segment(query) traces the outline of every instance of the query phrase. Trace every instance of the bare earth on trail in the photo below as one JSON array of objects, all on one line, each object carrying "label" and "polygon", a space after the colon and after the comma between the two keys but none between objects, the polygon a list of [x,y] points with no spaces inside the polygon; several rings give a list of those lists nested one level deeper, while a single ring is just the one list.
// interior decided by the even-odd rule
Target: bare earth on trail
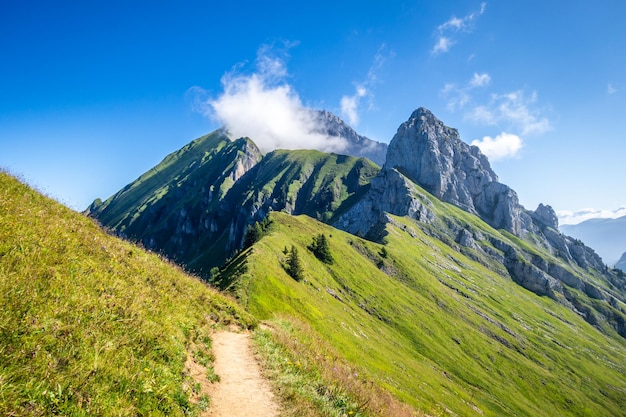
[{"label": "bare earth on trail", "polygon": [[215,359],[213,366],[216,374],[220,376],[220,382],[212,384],[209,392],[211,399],[211,404],[205,415],[213,417],[250,417],[255,416],[269,417],[278,416],[279,408],[270,389],[268,382],[262,377],[260,368],[251,351],[249,335],[244,333],[224,332],[215,333],[212,337],[212,348]]}]

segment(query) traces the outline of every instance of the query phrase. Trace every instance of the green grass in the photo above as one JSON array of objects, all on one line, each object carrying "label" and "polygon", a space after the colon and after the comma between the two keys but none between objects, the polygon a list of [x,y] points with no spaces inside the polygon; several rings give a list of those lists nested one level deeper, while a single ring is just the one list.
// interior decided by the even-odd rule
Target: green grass
[{"label": "green grass", "polygon": [[362,417],[367,416],[406,417],[418,415],[415,411],[375,385],[362,370],[341,359],[335,350],[317,336],[311,328],[302,322],[294,322],[293,318],[289,319],[279,318],[265,323],[271,326],[271,330],[259,329],[254,333],[254,341],[262,359],[266,374],[271,378],[284,405],[283,416],[347,416]]},{"label": "green grass", "polygon": [[[461,416],[482,415],[585,416],[620,416],[626,406],[626,342],[614,333],[603,333],[592,327],[570,309],[546,297],[539,297],[494,271],[503,270],[496,265],[485,265],[468,258],[441,241],[427,235],[410,219],[397,217],[387,226],[385,258],[379,245],[342,232],[303,216],[295,217],[273,212],[273,222],[265,236],[250,249],[242,253],[222,274],[221,280],[232,282],[230,288],[252,314],[263,320],[285,320],[305,323],[347,363],[363,371],[376,386],[391,393],[414,408],[432,415],[445,415],[451,412]],[[297,246],[304,269],[304,280],[297,282],[286,274],[284,247]],[[319,232],[327,235],[334,262],[330,265],[322,263],[306,248]],[[469,215],[465,220],[473,227],[492,233],[499,233]]]},{"label": "green grass", "polygon": [[184,372],[184,364],[192,344],[207,342],[213,327],[225,324],[237,324],[244,327],[253,327],[257,321],[231,301],[157,256],[106,234],[91,220],[39,194],[5,173],[0,173],[0,336],[0,415],[112,415],[125,416],[148,415],[193,415],[198,409],[190,401],[191,384]]}]

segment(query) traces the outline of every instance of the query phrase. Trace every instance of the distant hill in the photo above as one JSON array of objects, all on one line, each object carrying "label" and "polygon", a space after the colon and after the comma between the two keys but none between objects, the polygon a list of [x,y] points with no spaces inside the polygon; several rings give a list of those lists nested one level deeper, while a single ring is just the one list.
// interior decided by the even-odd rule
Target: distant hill
[{"label": "distant hill", "polygon": [[188,416],[201,411],[192,400],[190,377],[185,368],[186,358],[199,354],[210,355],[210,331],[218,324],[235,324],[246,328],[254,325],[257,321],[231,301],[160,257],[107,234],[93,221],[36,192],[6,173],[0,172],[0,389],[0,416],[94,415],[107,416],[167,415]]},{"label": "distant hill", "polygon": [[609,265],[615,265],[626,250],[626,216],[615,219],[590,219],[575,225],[563,225],[559,227],[562,232],[578,239],[595,249],[597,253],[601,256],[605,263]]},{"label": "distant hill", "polygon": [[619,261],[615,264],[615,268],[618,268],[625,272],[626,272],[626,251],[621,257]]}]

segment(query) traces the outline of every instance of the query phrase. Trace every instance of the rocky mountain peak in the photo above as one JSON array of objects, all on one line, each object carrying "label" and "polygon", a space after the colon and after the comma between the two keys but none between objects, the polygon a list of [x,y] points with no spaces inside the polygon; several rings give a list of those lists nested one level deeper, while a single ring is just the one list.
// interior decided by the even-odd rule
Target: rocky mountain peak
[{"label": "rocky mountain peak", "polygon": [[519,236],[522,232],[522,225],[519,214],[522,209],[518,202],[517,194],[510,188],[498,182],[498,178],[491,168],[488,160],[478,147],[469,145],[461,140],[458,131],[445,125],[427,109],[421,107],[414,111],[408,120],[399,127],[389,146],[384,169],[396,169],[440,199],[478,215],[494,227],[506,229]]},{"label": "rocky mountain peak", "polygon": [[545,226],[558,230],[558,218],[554,210],[551,206],[542,204],[540,203],[536,210],[533,212],[531,212],[531,217],[536,221]]}]

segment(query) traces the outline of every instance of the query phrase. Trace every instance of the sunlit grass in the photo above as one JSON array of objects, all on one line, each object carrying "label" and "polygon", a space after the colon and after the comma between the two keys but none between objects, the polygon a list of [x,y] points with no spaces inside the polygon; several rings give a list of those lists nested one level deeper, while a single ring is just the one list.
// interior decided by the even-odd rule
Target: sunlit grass
[{"label": "sunlit grass", "polygon": [[[335,352],[339,361],[366,374],[378,389],[391,392],[399,399],[431,415],[455,415],[618,416],[626,406],[626,342],[616,334],[612,337],[591,326],[569,308],[549,298],[537,296],[495,272],[501,270],[498,265],[484,265],[468,258],[441,241],[426,234],[405,218],[394,218],[395,225],[389,225],[383,252],[380,244],[363,240],[305,217],[272,213],[273,222],[265,236],[223,271],[220,279],[233,282],[230,288],[248,310],[261,319],[300,322]],[[302,332],[284,330],[297,344],[284,339],[267,356],[279,352],[292,363],[306,357]],[[327,235],[334,262],[331,266],[320,261],[306,248],[319,232]],[[303,267],[303,280],[297,282],[286,274],[284,247],[298,247]],[[323,369],[325,365],[319,356],[310,357],[312,369]],[[293,367],[278,366],[289,379],[294,377]],[[477,223],[473,226],[493,234],[497,231]],[[295,397],[308,398],[305,394],[292,393]],[[280,323],[275,329],[290,326]]]},{"label": "sunlit grass", "polygon": [[256,330],[254,337],[255,344],[261,355],[267,375],[273,380],[288,416],[372,416],[403,417],[422,415],[399,401],[388,392],[375,385],[362,370],[350,365],[344,360],[308,326],[303,323],[285,319],[277,319],[267,323],[272,328]]},{"label": "sunlit grass", "polygon": [[0,173],[0,336],[0,415],[193,415],[196,409],[190,402],[185,386],[184,366],[190,344],[197,340],[207,340],[212,329],[221,324],[239,324],[245,327],[253,326],[255,321],[232,301],[222,296],[159,257],[106,234],[91,220],[35,192],[5,173]]}]

